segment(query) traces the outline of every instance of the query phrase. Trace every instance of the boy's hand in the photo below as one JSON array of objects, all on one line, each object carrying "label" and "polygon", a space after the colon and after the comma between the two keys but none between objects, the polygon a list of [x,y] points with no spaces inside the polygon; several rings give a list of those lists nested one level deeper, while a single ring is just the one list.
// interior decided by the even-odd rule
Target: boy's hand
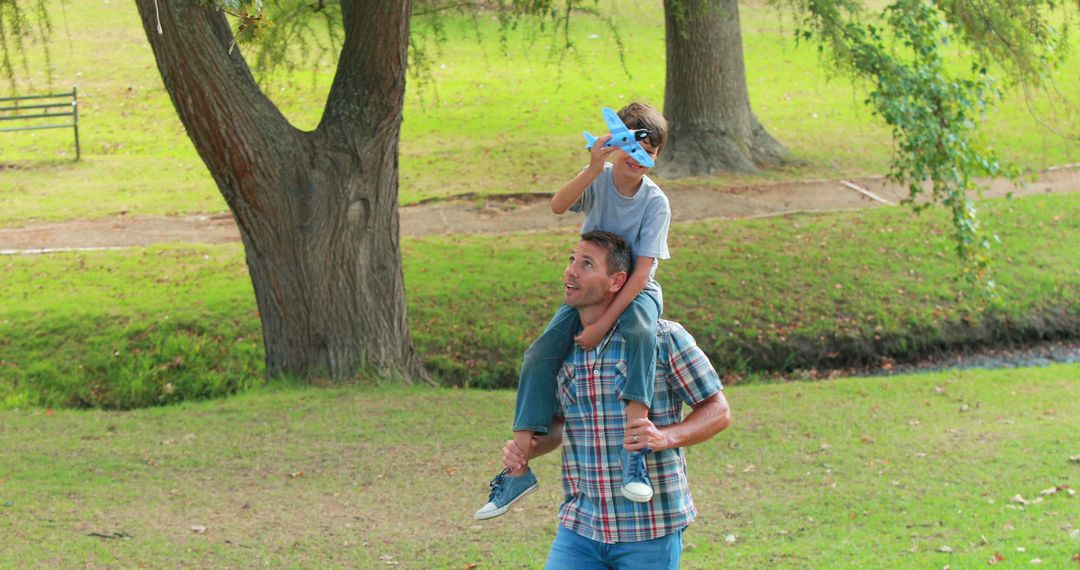
[{"label": "boy's hand", "polygon": [[592,350],[598,346],[607,331],[593,324],[585,327],[581,334],[573,338],[576,344],[585,350]]},{"label": "boy's hand", "polygon": [[590,150],[590,167],[598,165],[602,166],[609,155],[618,149],[618,147],[603,147],[613,136],[609,133],[597,138]]}]

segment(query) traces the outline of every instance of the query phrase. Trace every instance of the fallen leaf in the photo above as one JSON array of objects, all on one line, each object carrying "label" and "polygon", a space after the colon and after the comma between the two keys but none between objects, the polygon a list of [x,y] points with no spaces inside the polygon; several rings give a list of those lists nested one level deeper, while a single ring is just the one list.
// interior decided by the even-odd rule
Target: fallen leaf
[{"label": "fallen leaf", "polygon": [[727,544],[731,545],[736,543],[737,539],[737,537],[733,534],[727,534],[724,539]]},{"label": "fallen leaf", "polygon": [[191,531],[198,534],[202,534],[206,532],[206,527],[202,525],[193,525],[189,527]]},{"label": "fallen leaf", "polygon": [[945,545],[941,545],[937,550],[938,552],[945,553],[950,553],[953,551],[950,546]]},{"label": "fallen leaf", "polygon": [[1076,455],[1074,455],[1069,458],[1071,462],[1078,463],[1080,463],[1080,454]]},{"label": "fallen leaf", "polygon": [[476,568],[477,568],[478,564],[476,563],[470,563],[465,566],[466,570],[472,570]]},{"label": "fallen leaf", "polygon": [[1030,502],[1025,499],[1019,494],[1013,496],[1010,500],[1011,502],[1027,506]]},{"label": "fallen leaf", "polygon": [[996,553],[988,560],[988,564],[994,565],[1005,560],[1005,557],[1000,553]]},{"label": "fallen leaf", "polygon": [[294,472],[288,474],[288,477],[294,479],[299,478],[303,478],[304,476],[304,472],[305,471],[302,470]]},{"label": "fallen leaf", "polygon": [[1032,564],[1041,564],[1042,562],[1042,560],[1038,558],[1034,558],[1029,562]]},{"label": "fallen leaf", "polygon": [[53,416],[55,413],[54,409],[50,407],[46,409],[45,414],[47,416]]}]

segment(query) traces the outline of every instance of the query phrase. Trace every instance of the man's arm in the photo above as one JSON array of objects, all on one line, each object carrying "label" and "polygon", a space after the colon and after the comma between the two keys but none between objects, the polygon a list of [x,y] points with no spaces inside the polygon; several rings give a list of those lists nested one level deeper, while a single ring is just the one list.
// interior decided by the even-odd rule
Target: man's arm
[{"label": "man's arm", "polygon": [[[709,439],[730,426],[732,420],[729,406],[723,393],[719,392],[692,406],[691,412],[680,422],[665,426],[659,427],[646,418],[632,420],[627,426],[624,439],[624,447],[631,451],[637,451],[647,447],[654,451],[691,446]],[[633,441],[634,435],[638,435],[638,442]]]},{"label": "man's arm", "polygon": [[[533,447],[530,458],[538,457],[554,450],[561,445],[564,420],[563,416],[554,416],[548,434],[532,437]],[[526,458],[512,438],[505,443],[503,450],[503,466],[515,470],[526,464]]]}]

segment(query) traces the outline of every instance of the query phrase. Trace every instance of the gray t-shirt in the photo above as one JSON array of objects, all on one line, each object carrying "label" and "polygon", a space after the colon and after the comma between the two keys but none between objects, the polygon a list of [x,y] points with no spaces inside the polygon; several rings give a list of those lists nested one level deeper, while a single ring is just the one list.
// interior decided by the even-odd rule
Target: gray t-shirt
[{"label": "gray t-shirt", "polygon": [[[670,258],[667,240],[671,217],[670,205],[662,190],[647,176],[643,177],[641,185],[633,197],[620,195],[614,186],[611,163],[606,163],[603,172],[592,182],[579,199],[569,209],[574,212],[582,212],[586,215],[582,227],[582,233],[596,230],[612,232],[623,238],[631,247],[634,257],[643,256],[652,257],[657,260]],[[659,285],[654,281],[658,263],[654,262],[645,291],[654,292],[662,304]]]}]

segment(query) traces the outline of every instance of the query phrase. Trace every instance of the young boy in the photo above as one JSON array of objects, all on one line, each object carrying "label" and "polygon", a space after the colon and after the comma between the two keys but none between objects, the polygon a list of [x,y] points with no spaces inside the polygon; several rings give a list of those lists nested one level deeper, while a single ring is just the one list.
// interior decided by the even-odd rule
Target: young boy
[{"label": "young boy", "polygon": [[[618,147],[604,147],[611,134],[599,137],[590,149],[590,165],[555,193],[550,203],[553,213],[580,212],[586,214],[581,233],[602,229],[619,235],[629,243],[635,256],[634,270],[608,310],[596,322],[580,323],[576,309],[563,304],[540,337],[526,350],[520,374],[514,425],[514,442],[527,459],[531,454],[534,434],[547,434],[557,408],[556,377],[574,343],[589,351],[596,348],[618,320],[626,340],[627,364],[626,381],[620,397],[626,401],[626,422],[647,417],[653,394],[657,321],[662,310],[662,292],[654,277],[659,259],[669,259],[667,236],[671,218],[669,202],[658,186],[645,175],[649,172]],[[489,501],[473,515],[478,519],[494,518],[504,513],[517,501],[539,486],[527,463],[499,474],[492,480]],[[667,121],[657,110],[645,104],[631,103],[617,113],[629,130],[648,130],[647,137],[639,143],[655,160],[667,140]],[[622,495],[633,502],[648,502],[653,496],[645,461],[647,451],[623,454]]]}]

